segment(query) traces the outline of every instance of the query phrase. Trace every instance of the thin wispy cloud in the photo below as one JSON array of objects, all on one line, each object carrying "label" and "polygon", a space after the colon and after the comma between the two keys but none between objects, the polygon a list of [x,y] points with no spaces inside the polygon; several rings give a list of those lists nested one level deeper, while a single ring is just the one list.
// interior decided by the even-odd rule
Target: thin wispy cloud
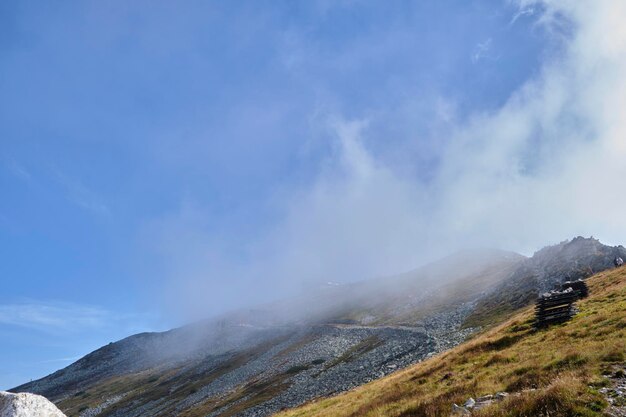
[{"label": "thin wispy cloud", "polygon": [[30,182],[32,177],[31,173],[21,164],[14,160],[10,160],[5,163],[6,167],[12,175],[21,180],[26,182]]},{"label": "thin wispy cloud", "polygon": [[111,214],[109,207],[104,203],[99,195],[85,185],[79,180],[69,176],[57,169],[53,169],[54,176],[57,181],[65,190],[68,201],[69,201],[78,206],[95,214],[107,216]]},{"label": "thin wispy cloud", "polygon": [[[98,194],[79,180],[68,175],[56,167],[52,167],[49,171],[48,175],[61,186],[64,190],[67,200],[76,205],[95,214],[104,215],[110,215],[111,211]],[[45,178],[39,177],[35,177],[31,171],[22,164],[13,159],[7,159],[3,164],[6,170],[17,179],[26,183],[33,183],[36,179],[39,182],[44,182]]]},{"label": "thin wispy cloud", "polygon": [[471,57],[472,62],[475,63],[485,59],[495,60],[499,59],[499,55],[495,54],[493,50],[493,39],[489,38],[484,41],[478,43],[475,47]]},{"label": "thin wispy cloud", "polygon": [[23,327],[49,332],[58,332],[79,331],[104,327],[120,319],[116,314],[98,307],[65,303],[43,302],[32,301],[22,303],[0,304],[0,325]]},{"label": "thin wispy cloud", "polygon": [[56,363],[73,362],[81,358],[79,357],[81,356],[76,356],[74,357],[59,358],[44,360],[37,363],[42,364],[51,364]]},{"label": "thin wispy cloud", "polygon": [[508,25],[512,25],[516,23],[518,19],[535,15],[536,12],[535,7],[520,7],[518,11],[513,15]]}]

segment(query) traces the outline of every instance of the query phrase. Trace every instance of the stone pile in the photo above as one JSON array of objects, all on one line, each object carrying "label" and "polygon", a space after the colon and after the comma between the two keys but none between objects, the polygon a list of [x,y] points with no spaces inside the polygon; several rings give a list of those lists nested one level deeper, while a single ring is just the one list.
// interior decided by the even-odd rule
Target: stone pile
[{"label": "stone pile", "polygon": [[536,302],[535,313],[536,314],[534,326],[537,328],[545,327],[550,325],[564,322],[570,320],[577,312],[575,301],[580,297],[580,293],[570,287],[562,291],[552,291],[541,295]]}]

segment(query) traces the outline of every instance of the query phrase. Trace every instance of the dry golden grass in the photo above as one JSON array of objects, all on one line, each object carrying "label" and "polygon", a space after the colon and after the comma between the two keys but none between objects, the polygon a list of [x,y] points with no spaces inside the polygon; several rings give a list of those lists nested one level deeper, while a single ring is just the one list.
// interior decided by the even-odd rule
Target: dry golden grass
[{"label": "dry golden grass", "polygon": [[338,396],[314,401],[302,407],[280,413],[281,417],[396,416],[449,416],[452,403],[463,403],[470,395],[474,398],[499,391],[520,393],[473,414],[480,417],[523,416],[601,416],[606,403],[596,389],[605,382],[601,375],[616,364],[624,362],[626,349],[626,267],[601,273],[589,279],[590,297],[577,303],[581,312],[569,322],[538,331],[532,329],[532,308],[527,309],[463,345],[416,365]]}]

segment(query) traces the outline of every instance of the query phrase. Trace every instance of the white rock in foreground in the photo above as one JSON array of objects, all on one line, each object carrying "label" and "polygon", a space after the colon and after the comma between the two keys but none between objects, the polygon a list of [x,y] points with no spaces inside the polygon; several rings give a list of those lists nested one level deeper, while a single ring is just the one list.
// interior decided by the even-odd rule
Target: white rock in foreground
[{"label": "white rock in foreground", "polygon": [[27,393],[20,393],[16,394],[3,391],[0,391],[0,417],[67,417],[57,407],[43,396]]}]

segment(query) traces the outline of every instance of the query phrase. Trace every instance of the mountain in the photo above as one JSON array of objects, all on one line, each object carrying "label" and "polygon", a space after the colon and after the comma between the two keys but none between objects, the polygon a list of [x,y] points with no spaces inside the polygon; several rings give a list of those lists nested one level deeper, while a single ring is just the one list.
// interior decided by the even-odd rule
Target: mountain
[{"label": "mountain", "polygon": [[[578,238],[537,252],[531,259],[506,251],[488,250],[460,252],[424,267],[396,276],[341,285],[327,285],[303,296],[225,315],[215,320],[199,323],[162,333],[143,333],[102,347],[62,370],[14,389],[46,395],[70,416],[119,416],[130,417],[153,416],[262,416],[299,405],[312,399],[336,394],[380,378],[458,345],[476,333],[483,325],[490,325],[533,299],[540,290],[563,280],[612,266],[612,256],[624,249],[607,247],[592,239]],[[506,308],[489,311],[493,305]]]},{"label": "mountain", "polygon": [[461,329],[461,325],[476,301],[491,287],[506,278],[523,257],[509,252],[491,250],[463,252],[410,272],[393,277],[343,285],[331,285],[297,298],[227,315],[211,322],[199,323],[163,333],[144,333],[107,345],[48,377],[18,387],[14,390],[41,393],[54,401],[70,416],[149,416],[264,415],[298,405],[312,398],[341,392],[400,369],[459,343],[472,333],[474,329]]},{"label": "mountain", "polygon": [[303,407],[279,413],[277,417],[346,417],[350,416],[369,417],[381,416],[396,417],[411,417],[465,415],[469,409],[474,409],[473,416],[488,417],[524,417],[533,416],[574,417],[625,416],[626,409],[626,269],[622,267],[597,274],[588,280],[590,296],[577,303],[579,312],[571,321],[536,331],[532,327],[533,309],[529,307],[511,317],[502,323],[451,350],[395,373],[338,396],[311,402]]}]

